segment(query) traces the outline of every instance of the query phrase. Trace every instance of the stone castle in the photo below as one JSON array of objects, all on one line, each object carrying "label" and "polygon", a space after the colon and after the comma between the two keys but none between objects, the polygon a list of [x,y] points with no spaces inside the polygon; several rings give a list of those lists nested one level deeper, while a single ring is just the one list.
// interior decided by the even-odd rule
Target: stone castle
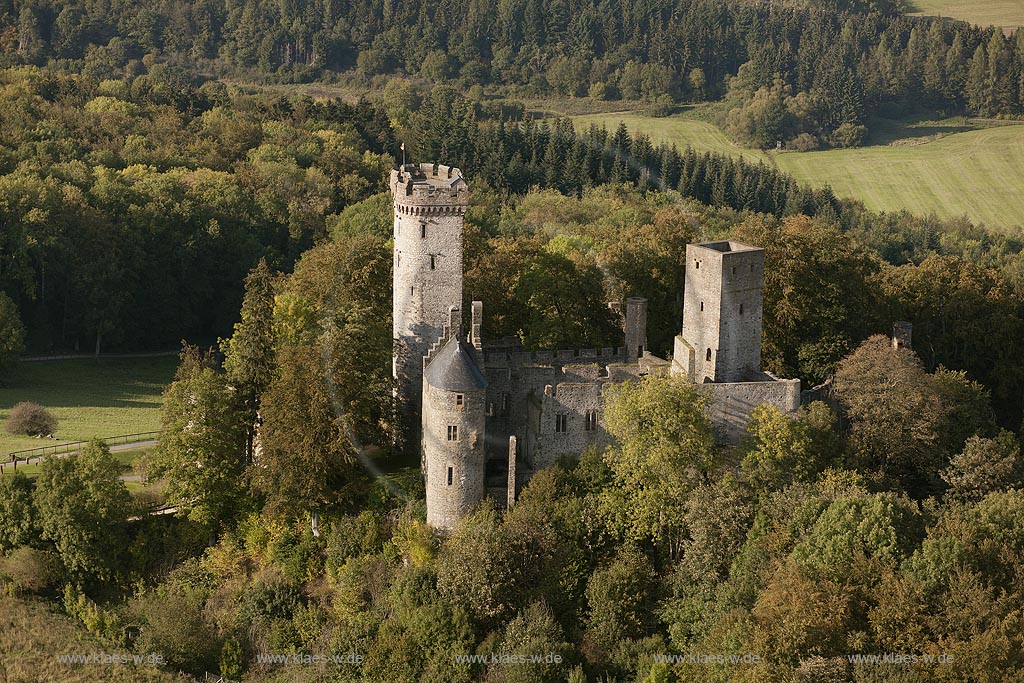
[{"label": "stone castle", "polygon": [[602,421],[604,387],[655,373],[673,373],[700,384],[713,395],[710,417],[725,441],[737,441],[754,407],[767,403],[793,414],[801,403],[800,380],[780,380],[760,370],[764,250],[740,243],[723,241],[687,245],[682,333],[676,336],[672,361],[653,356],[646,348],[647,301],[634,297],[612,307],[622,315],[623,346],[612,348],[526,352],[517,339],[483,340],[483,302],[472,301],[469,334],[462,333],[463,220],[469,197],[467,185],[459,169],[437,164],[405,165],[391,172],[390,185],[394,201],[394,287],[393,321],[396,400],[406,447],[419,443],[426,488],[427,522],[438,529],[449,529],[487,496],[509,505],[533,473],[556,462],[560,456],[611,443]]}]

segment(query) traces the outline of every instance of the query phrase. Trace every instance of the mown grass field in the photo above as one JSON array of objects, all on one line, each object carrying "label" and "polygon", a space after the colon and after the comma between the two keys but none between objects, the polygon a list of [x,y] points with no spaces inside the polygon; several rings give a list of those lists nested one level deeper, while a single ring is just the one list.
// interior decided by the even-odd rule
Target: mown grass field
[{"label": "mown grass field", "polygon": [[12,451],[51,445],[57,442],[7,434],[2,425],[12,407],[20,401],[34,401],[50,409],[59,421],[55,436],[64,441],[84,440],[93,437],[107,437],[158,430],[160,425],[159,410],[162,390],[173,378],[178,359],[174,356],[150,358],[87,360],[83,359],[16,363],[0,386],[0,459]]},{"label": "mown grass field", "polygon": [[691,118],[687,115],[659,118],[649,117],[639,113],[630,112],[590,114],[571,117],[578,129],[585,129],[593,123],[608,128],[611,132],[623,121],[632,132],[642,131],[647,134],[655,145],[665,142],[670,144],[674,143],[681,149],[690,146],[700,152],[712,152],[743,157],[751,161],[767,160],[767,155],[757,150],[746,149],[730,141],[716,125],[707,121]]},{"label": "mown grass field", "polygon": [[871,210],[907,209],[918,214],[934,213],[943,218],[963,215],[994,228],[1024,225],[1024,124],[961,132],[917,144],[890,146],[874,146],[848,150],[833,150],[805,153],[785,152],[774,157],[778,166],[803,182],[813,186],[830,185],[837,195],[858,198]]},{"label": "mown grass field", "polygon": [[986,26],[993,25],[1008,28],[1024,27],[1024,3],[1020,0],[911,0],[913,14],[948,17]]},{"label": "mown grass field", "polygon": [[573,118],[581,128],[594,123],[613,129],[623,120],[631,131],[645,131],[655,143],[663,141],[704,151],[716,152],[774,163],[802,183],[813,186],[830,185],[838,196],[860,199],[870,209],[881,211],[906,209],[919,214],[934,213],[944,219],[963,215],[996,229],[1024,224],[1024,124],[981,127],[961,119],[905,125],[887,121],[874,124],[873,144],[859,149],[777,153],[742,149],[728,140],[719,128],[710,122],[681,116],[653,118],[633,113],[588,115]]}]

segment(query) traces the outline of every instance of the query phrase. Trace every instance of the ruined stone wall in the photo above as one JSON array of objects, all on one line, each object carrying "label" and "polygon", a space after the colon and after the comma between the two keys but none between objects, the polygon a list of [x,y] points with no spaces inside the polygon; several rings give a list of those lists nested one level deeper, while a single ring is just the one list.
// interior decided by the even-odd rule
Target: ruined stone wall
[{"label": "ruined stone wall", "polygon": [[[589,381],[563,382],[554,386],[548,385],[540,396],[540,411],[537,428],[537,445],[531,463],[534,469],[540,469],[554,465],[560,456],[568,454],[579,454],[591,446],[605,446],[612,440],[603,425],[603,381]],[[596,415],[592,430],[587,429],[587,413]],[[561,420],[565,431],[560,431],[559,420]]]},{"label": "ruined stone wall", "polygon": [[628,298],[625,304],[624,329],[624,338],[627,357],[631,359],[641,358],[647,350],[647,326],[648,308],[646,299],[638,297]]},{"label": "ruined stone wall", "polygon": [[766,374],[767,381],[707,384],[701,385],[702,389],[711,393],[713,399],[709,408],[709,416],[721,440],[730,444],[738,444],[745,433],[745,429],[753,409],[762,404],[773,405],[785,414],[790,415],[795,414],[801,405],[800,380],[778,380]]},{"label": "ruined stone wall", "polygon": [[[454,392],[443,391],[424,382],[422,415],[427,514],[427,524],[440,529],[451,529],[483,499],[485,491],[485,394],[483,390],[461,393],[464,402],[459,406]],[[457,440],[449,440],[449,429],[452,425],[458,429]]]}]

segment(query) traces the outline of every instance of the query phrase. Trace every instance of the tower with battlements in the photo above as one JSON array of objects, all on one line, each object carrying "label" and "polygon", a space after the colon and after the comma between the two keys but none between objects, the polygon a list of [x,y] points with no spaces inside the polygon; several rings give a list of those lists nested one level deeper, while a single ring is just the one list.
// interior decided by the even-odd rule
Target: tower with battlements
[{"label": "tower with battlements", "polygon": [[393,371],[399,427],[398,443],[407,449],[414,449],[420,445],[420,403],[422,395],[423,360],[429,350],[442,336],[450,307],[461,308],[463,273],[463,221],[468,201],[468,189],[460,169],[437,164],[410,164],[391,171],[390,181],[394,212],[393,294]]},{"label": "tower with battlements", "polygon": [[737,242],[719,241],[687,245],[682,333],[677,339],[674,359],[685,366],[688,376],[696,383],[712,382],[717,383],[744,382],[760,374],[764,269],[764,250]]}]

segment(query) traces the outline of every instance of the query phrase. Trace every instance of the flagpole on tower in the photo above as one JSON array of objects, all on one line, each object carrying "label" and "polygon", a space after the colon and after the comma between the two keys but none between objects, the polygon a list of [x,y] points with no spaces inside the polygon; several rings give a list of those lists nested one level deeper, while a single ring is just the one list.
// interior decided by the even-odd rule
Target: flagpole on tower
[{"label": "flagpole on tower", "polygon": [[404,170],[406,163],[405,145],[403,141],[400,146],[400,148],[402,152],[402,164]]}]

